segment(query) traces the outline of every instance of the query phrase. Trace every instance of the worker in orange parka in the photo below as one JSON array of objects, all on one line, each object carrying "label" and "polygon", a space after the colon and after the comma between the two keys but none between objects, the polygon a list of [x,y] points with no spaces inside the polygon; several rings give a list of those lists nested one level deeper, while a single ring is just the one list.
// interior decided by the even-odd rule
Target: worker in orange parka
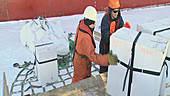
[{"label": "worker in orange parka", "polygon": [[[108,10],[106,14],[103,16],[101,24],[101,34],[100,49],[99,53],[105,55],[103,54],[108,54],[110,50],[110,36],[115,33],[116,30],[120,28],[125,27],[129,28],[131,27],[129,23],[130,22],[126,22],[126,24],[124,24],[124,22],[120,12],[120,5],[119,0],[109,0],[108,6]],[[100,66],[100,71],[98,72],[103,73],[108,71],[108,66]]]},{"label": "worker in orange parka", "polygon": [[92,62],[93,62],[100,65],[107,66],[110,64],[116,65],[117,63],[117,56],[111,53],[103,55],[95,53],[95,46],[96,48],[95,42],[93,36],[93,31],[95,27],[96,24],[95,23],[97,20],[97,12],[95,8],[91,6],[88,6],[85,10],[83,16],[84,14],[84,19],[80,20],[77,30],[75,38],[75,50],[73,58],[74,71],[74,75],[72,81],[72,83],[74,83],[87,78],[90,77],[91,77],[91,70]]}]

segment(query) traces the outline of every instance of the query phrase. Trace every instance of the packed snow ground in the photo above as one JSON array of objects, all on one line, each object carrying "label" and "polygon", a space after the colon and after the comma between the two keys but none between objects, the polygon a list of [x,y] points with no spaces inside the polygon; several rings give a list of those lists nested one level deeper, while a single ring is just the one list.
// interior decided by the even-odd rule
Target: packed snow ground
[{"label": "packed snow ground", "polygon": [[[3,91],[2,93],[3,88],[2,83],[3,85],[3,72],[6,72],[8,86],[10,90],[12,83],[16,77],[17,73],[18,75],[19,70],[18,68],[14,68],[13,65],[16,61],[17,62],[23,65],[24,61],[32,61],[33,63],[34,58],[31,52],[21,44],[20,39],[20,30],[27,20],[22,20],[18,21],[14,21],[4,22],[0,22],[0,96],[2,96]],[[161,18],[165,18],[170,16],[170,11],[169,13],[170,7],[170,6],[161,6],[159,7],[141,8],[133,9],[122,11],[122,15],[125,22],[127,21],[130,22],[131,25],[133,30],[136,30],[136,25],[139,23],[145,22]],[[78,15],[66,16],[49,18],[47,19],[51,22],[53,22],[56,20],[61,20],[61,25],[64,31],[70,33],[70,32],[75,33],[79,22],[83,17],[82,13]],[[101,20],[105,12],[98,12],[98,18],[97,25],[95,29],[96,31],[100,31],[99,27],[101,22]],[[96,42],[97,44],[97,50],[96,50],[98,53],[98,42]]]}]

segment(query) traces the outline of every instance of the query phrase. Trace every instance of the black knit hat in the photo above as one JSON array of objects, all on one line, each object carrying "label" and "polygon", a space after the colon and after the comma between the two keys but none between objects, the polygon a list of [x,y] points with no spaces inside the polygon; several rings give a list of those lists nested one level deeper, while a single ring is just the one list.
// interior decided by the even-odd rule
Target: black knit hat
[{"label": "black knit hat", "polygon": [[95,21],[85,18],[84,19],[84,23],[88,26],[95,23]]}]

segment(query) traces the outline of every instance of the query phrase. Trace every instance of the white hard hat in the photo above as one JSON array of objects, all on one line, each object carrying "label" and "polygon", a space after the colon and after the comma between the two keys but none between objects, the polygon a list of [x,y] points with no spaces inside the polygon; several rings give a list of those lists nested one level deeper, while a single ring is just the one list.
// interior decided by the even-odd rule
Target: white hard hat
[{"label": "white hard hat", "polygon": [[86,8],[84,12],[84,17],[94,21],[97,21],[97,12],[95,8],[91,6],[90,6],[86,7]]}]

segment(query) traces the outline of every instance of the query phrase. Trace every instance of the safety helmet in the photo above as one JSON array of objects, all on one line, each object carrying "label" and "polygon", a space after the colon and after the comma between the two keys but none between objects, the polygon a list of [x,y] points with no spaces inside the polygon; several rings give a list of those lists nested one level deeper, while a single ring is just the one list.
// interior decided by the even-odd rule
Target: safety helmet
[{"label": "safety helmet", "polygon": [[95,8],[91,6],[90,6],[86,7],[86,8],[83,15],[85,16],[83,17],[93,21],[97,21],[97,12]]},{"label": "safety helmet", "polygon": [[109,0],[109,2],[108,6],[113,9],[121,8],[120,7],[120,5],[119,0]]}]

